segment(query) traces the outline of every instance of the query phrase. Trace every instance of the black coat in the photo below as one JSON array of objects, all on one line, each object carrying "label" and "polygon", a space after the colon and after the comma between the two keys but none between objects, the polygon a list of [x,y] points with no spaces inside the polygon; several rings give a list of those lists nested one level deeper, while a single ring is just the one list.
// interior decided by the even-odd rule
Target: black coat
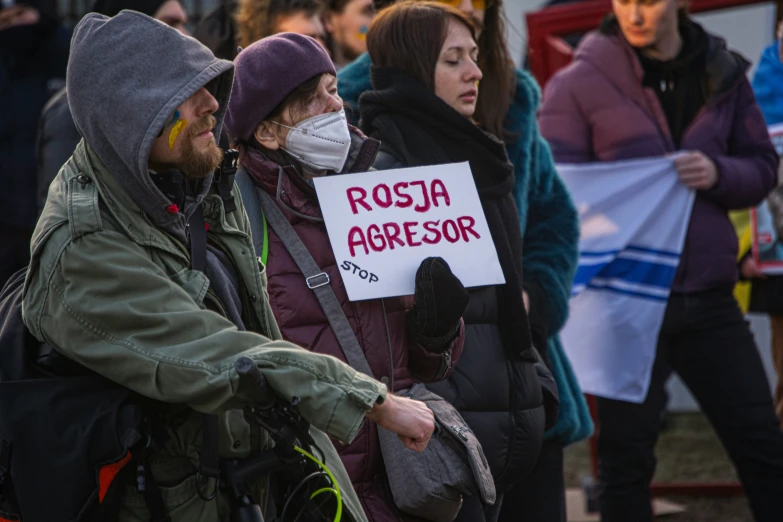
[{"label": "black coat", "polygon": [[0,119],[0,178],[2,185],[0,192],[0,227],[6,226],[22,230],[33,230],[39,210],[36,201],[36,137],[41,110],[51,96],[64,86],[70,41],[70,32],[62,26],[52,24],[46,28],[35,26],[11,28],[0,32],[4,33],[0,39],[0,105],[4,110]]},{"label": "black coat", "polygon": [[[507,491],[513,482],[527,475],[537,462],[543,442],[546,415],[542,385],[538,372],[543,370],[543,365],[538,365],[512,355],[504,344],[499,325],[500,314],[496,286],[469,289],[471,298],[463,317],[465,328],[465,339],[462,355],[450,377],[444,381],[426,386],[431,390],[450,402],[462,415],[481,443],[489,464],[499,492]],[[373,168],[377,170],[386,170],[411,166],[397,159],[387,148],[379,153]],[[383,139],[382,135],[374,134],[375,138]],[[551,375],[545,375],[545,379],[551,380]]]},{"label": "black coat", "polygon": [[42,112],[40,120],[37,145],[38,189],[37,198],[39,213],[45,203],[49,186],[56,176],[61,168],[73,153],[81,137],[76,128],[69,107],[66,89],[64,87],[48,101]]}]

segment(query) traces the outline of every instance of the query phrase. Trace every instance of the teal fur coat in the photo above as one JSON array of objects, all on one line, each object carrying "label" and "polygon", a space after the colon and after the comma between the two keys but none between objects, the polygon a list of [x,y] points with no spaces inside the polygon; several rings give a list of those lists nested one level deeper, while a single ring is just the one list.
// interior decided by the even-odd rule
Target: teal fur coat
[{"label": "teal fur coat", "polygon": [[[537,283],[545,294],[546,318],[548,337],[547,354],[559,389],[560,407],[558,422],[547,434],[548,439],[558,438],[566,445],[587,438],[592,434],[593,426],[586,403],[557,334],[567,319],[571,285],[578,258],[578,216],[567,190],[556,172],[549,146],[540,135],[536,119],[540,98],[540,90],[535,80],[527,72],[517,71],[517,86],[515,96],[507,114],[505,126],[509,136],[505,141],[508,154],[515,167],[515,197],[524,238],[523,276],[525,281]],[[355,125],[358,114],[358,102],[360,95],[371,88],[369,55],[365,53],[338,73],[338,92],[348,107],[346,113]],[[530,307],[537,305],[534,299]]]}]

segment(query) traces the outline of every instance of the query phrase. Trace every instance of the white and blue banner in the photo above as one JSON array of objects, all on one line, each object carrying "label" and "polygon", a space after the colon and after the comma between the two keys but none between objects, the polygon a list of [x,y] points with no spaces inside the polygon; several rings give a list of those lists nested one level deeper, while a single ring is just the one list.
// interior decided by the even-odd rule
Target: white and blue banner
[{"label": "white and blue banner", "polygon": [[558,171],[568,188],[580,215],[580,259],[574,281],[569,320],[561,333],[563,344],[584,392],[602,397],[641,403],[646,397],[656,351],[657,341],[671,287],[680,259],[695,194],[679,181],[671,157],[619,162],[572,165],[558,165]]}]

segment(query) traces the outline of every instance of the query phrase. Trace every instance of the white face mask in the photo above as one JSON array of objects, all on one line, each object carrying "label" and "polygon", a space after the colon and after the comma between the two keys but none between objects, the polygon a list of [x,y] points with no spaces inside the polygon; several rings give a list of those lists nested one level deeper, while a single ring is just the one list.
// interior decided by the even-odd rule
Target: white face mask
[{"label": "white face mask", "polygon": [[328,170],[340,172],[343,168],[347,159],[351,143],[351,138],[344,110],[318,115],[304,120],[292,127],[272,121],[274,123],[291,130],[286,139],[286,147],[282,149],[309,167],[319,170]]}]

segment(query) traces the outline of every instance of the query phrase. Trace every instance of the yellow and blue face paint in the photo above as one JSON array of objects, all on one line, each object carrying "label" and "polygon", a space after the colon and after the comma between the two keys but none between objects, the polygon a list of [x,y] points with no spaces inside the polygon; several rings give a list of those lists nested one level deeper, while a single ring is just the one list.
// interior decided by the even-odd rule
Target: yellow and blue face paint
[{"label": "yellow and blue face paint", "polygon": [[366,36],[369,28],[368,25],[363,25],[365,26],[360,27],[358,32],[356,33],[355,34],[356,38],[360,39],[361,40],[366,40]]},{"label": "yellow and blue face paint", "polygon": [[181,132],[187,125],[187,120],[183,119],[180,119],[180,113],[177,109],[172,117],[172,118],[166,126],[174,124],[169,134],[168,141],[168,146],[170,150],[173,150],[177,138]]}]

